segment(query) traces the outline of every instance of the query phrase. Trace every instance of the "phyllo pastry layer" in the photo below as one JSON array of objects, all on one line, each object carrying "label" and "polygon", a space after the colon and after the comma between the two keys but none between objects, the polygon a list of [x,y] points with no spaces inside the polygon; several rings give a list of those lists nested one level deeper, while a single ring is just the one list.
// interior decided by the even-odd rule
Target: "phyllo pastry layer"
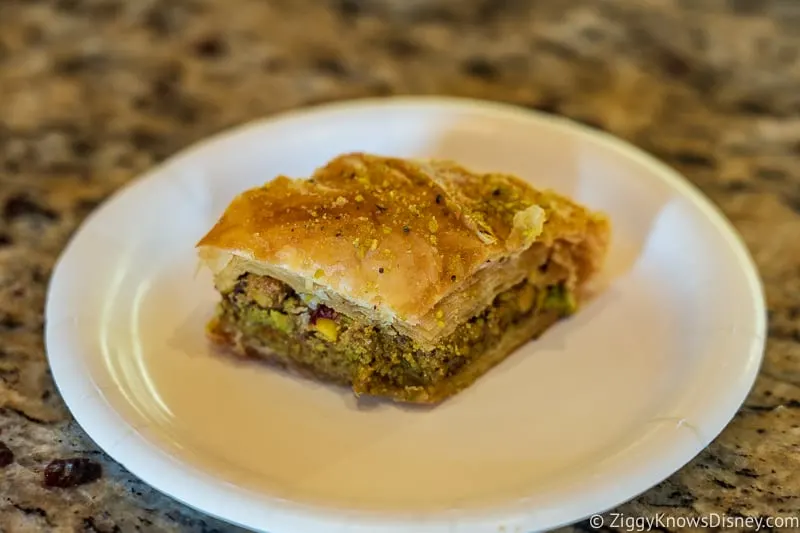
[{"label": "phyllo pastry layer", "polygon": [[222,297],[216,317],[209,326],[211,338],[240,354],[265,359],[321,379],[351,386],[355,392],[413,402],[436,402],[469,385],[522,344],[536,337],[560,318],[575,312],[582,299],[582,288],[602,266],[611,230],[606,217],[552,192],[538,191],[513,175],[474,173],[450,161],[399,159],[356,153],[338,156],[305,180],[282,176],[236,197],[216,224],[198,244],[199,254],[215,275],[215,285]]}]

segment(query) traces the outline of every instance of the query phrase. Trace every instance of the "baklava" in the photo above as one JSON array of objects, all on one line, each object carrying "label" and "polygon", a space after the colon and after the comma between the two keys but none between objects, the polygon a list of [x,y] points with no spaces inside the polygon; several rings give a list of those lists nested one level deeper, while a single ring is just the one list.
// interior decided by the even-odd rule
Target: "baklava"
[{"label": "baklava", "polygon": [[265,360],[320,381],[350,386],[356,395],[387,397],[401,402],[436,403],[466,388],[525,343],[536,338],[557,321],[576,312],[584,297],[586,283],[602,268],[610,236],[610,223],[604,214],[590,210],[554,192],[537,190],[521,179],[507,174],[474,172],[447,160],[414,160],[351,152],[334,158],[305,179],[281,176],[238,195],[197,246],[201,260],[213,271],[215,288],[222,295],[213,320],[207,325],[209,338],[240,356]]}]

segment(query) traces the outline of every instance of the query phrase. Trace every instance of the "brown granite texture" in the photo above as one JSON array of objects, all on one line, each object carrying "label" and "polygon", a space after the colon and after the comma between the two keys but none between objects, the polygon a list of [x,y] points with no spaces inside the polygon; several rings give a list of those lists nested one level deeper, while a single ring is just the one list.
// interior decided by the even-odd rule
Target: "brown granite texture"
[{"label": "brown granite texture", "polygon": [[[544,0],[527,2],[520,0],[0,0],[0,438],[14,454],[13,463],[0,469],[0,530],[7,532],[50,531],[228,532],[236,529],[196,513],[151,490],[104,456],[72,421],[51,380],[42,347],[43,305],[50,269],[70,234],[91,210],[118,187],[181,148],[228,126],[286,109],[332,100],[374,95],[438,93],[492,99],[564,115],[611,132],[647,150],[676,167],[715,201],[741,232],[760,268],[769,302],[769,338],[765,364],[753,392],[730,426],[696,459],[666,481],[618,510],[630,516],[698,516],[714,512],[732,515],[800,516],[800,2],[789,0]],[[43,489],[42,467],[51,459],[70,456],[92,457],[105,466],[102,480],[74,489]],[[588,521],[573,528],[589,532]]]}]

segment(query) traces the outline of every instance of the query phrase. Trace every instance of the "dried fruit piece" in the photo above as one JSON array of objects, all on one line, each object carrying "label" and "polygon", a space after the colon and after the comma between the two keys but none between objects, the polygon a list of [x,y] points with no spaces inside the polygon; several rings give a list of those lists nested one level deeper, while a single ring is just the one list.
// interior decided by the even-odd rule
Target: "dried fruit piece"
[{"label": "dried fruit piece", "polygon": [[5,467],[13,463],[14,459],[14,454],[7,446],[4,442],[0,441],[0,468]]},{"label": "dried fruit piece", "polygon": [[339,314],[336,311],[322,304],[320,304],[312,311],[310,319],[311,323],[314,324],[320,319],[326,319],[335,320]]},{"label": "dried fruit piece", "polygon": [[57,459],[48,464],[44,473],[44,484],[48,487],[55,487],[66,488],[86,484],[94,481],[98,479],[102,476],[102,468],[100,464],[89,459],[83,458],[72,458],[68,459]]}]

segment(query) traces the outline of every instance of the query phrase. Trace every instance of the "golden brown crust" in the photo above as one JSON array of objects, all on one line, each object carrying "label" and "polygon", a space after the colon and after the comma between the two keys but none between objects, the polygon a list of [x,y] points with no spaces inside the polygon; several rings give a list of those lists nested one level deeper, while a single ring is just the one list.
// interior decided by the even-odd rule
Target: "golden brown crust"
[{"label": "golden brown crust", "polygon": [[245,270],[273,276],[343,312],[397,325],[424,342],[449,333],[458,321],[486,305],[486,298],[532,274],[541,262],[549,258],[566,268],[575,287],[597,272],[603,260],[609,236],[609,223],[602,215],[594,213],[555,193],[535,190],[518,178],[502,174],[476,174],[448,161],[414,161],[358,153],[339,156],[315,172],[311,179],[292,179],[282,176],[238,196],[211,230],[198,243],[199,252],[217,276],[218,287]]}]

